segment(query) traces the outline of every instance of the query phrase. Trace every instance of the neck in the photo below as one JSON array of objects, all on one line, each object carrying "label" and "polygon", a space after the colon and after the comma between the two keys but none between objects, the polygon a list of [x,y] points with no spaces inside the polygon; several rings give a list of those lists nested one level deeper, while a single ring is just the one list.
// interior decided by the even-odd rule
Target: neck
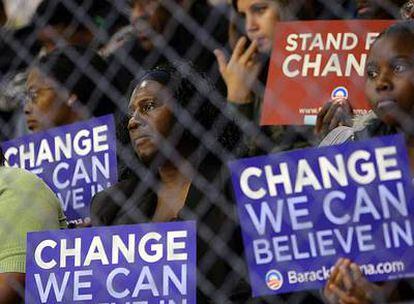
[{"label": "neck", "polygon": [[158,197],[156,209],[152,220],[155,222],[159,222],[170,221],[177,218],[179,211],[184,207],[191,183],[191,180],[176,167],[172,163],[167,163],[158,169],[161,181],[161,184],[157,192],[157,197]]},{"label": "neck", "polygon": [[183,167],[182,163],[178,166],[170,162],[166,162],[164,165],[159,168],[159,173],[160,179],[163,184],[174,184],[180,181],[182,182],[186,182],[190,181],[190,177],[189,179],[181,170],[177,168],[179,167]]}]

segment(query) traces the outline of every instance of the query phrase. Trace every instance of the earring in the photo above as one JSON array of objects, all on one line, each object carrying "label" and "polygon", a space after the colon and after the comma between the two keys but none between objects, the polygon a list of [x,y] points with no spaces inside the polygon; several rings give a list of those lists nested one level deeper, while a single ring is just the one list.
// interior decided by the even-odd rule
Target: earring
[{"label": "earring", "polygon": [[67,101],[68,106],[71,107],[73,106],[77,99],[77,96],[75,95],[71,95]]}]

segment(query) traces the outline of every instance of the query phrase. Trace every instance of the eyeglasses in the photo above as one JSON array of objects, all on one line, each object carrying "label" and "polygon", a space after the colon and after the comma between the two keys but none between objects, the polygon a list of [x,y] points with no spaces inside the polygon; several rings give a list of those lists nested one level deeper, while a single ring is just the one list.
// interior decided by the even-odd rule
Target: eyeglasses
[{"label": "eyeglasses", "polygon": [[44,87],[42,88],[38,88],[36,89],[32,88],[27,90],[25,94],[25,103],[31,102],[35,104],[36,104],[40,93],[44,91],[52,91],[55,89],[52,87]]}]

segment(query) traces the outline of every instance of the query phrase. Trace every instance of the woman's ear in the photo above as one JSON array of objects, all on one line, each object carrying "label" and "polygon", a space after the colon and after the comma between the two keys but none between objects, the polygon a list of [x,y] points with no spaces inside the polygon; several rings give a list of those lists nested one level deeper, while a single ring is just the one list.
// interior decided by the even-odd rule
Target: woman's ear
[{"label": "woman's ear", "polygon": [[78,99],[78,98],[76,94],[71,94],[68,100],[67,101],[67,105],[70,107],[72,107]]},{"label": "woman's ear", "polygon": [[88,119],[90,115],[86,106],[82,104],[79,100],[77,95],[75,94],[71,94],[68,99],[67,98],[66,104],[70,109],[71,113],[74,115],[73,122]]}]

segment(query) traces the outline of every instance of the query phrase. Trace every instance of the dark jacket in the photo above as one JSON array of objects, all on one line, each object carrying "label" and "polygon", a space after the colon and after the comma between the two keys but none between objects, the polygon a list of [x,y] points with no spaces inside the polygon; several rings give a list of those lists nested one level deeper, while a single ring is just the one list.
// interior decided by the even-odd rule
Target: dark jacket
[{"label": "dark jacket", "polygon": [[[289,294],[276,297],[256,298],[252,300],[246,263],[244,257],[240,226],[233,198],[227,166],[214,157],[209,157],[198,167],[199,178],[195,178],[189,190],[184,207],[179,214],[178,220],[196,220],[197,227],[197,303],[286,303],[292,301],[296,303],[321,303],[317,298],[308,293],[301,293]],[[149,222],[154,214],[157,201],[157,197],[146,177],[141,180],[136,177],[131,177],[97,194],[92,201],[91,217],[93,226],[132,224]]]},{"label": "dark jacket", "polygon": [[270,61],[262,58],[264,67],[257,80],[260,84],[250,98],[251,102],[247,104],[239,104],[234,101],[228,101],[229,106],[232,108],[235,122],[241,130],[243,145],[238,154],[244,156],[254,156],[292,150],[314,146],[318,143],[313,126],[299,125],[282,125],[260,126],[261,115],[263,108],[263,102]]},{"label": "dark jacket", "polygon": [[[197,274],[198,286],[197,295],[198,303],[224,303],[229,295],[238,294],[243,285],[249,292],[245,278],[247,277],[242,252],[243,247],[240,232],[228,182],[230,180],[225,166],[214,157],[210,157],[201,164],[198,170],[199,176],[193,180],[186,199],[185,206],[179,214],[178,220],[195,220],[197,224]],[[157,195],[151,187],[137,177],[131,177],[99,193],[93,198],[91,214],[93,226],[144,223],[150,221],[154,214],[157,201]]]}]

